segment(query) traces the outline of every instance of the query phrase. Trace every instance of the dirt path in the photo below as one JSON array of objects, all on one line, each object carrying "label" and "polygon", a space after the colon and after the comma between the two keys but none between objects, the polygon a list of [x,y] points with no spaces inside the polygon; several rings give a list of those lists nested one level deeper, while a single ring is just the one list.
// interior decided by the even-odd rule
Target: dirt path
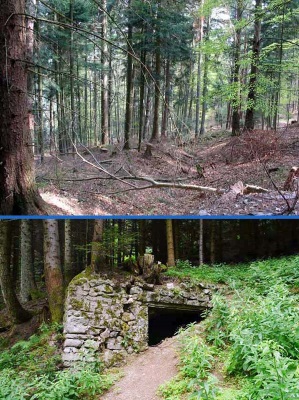
[{"label": "dirt path", "polygon": [[127,364],[123,368],[124,377],[112,387],[110,391],[100,398],[103,400],[157,400],[160,398],[156,393],[159,386],[173,377],[177,372],[177,368],[176,368],[178,360],[175,349],[176,338],[168,338],[159,345],[154,347],[150,347],[147,351],[132,357]]}]

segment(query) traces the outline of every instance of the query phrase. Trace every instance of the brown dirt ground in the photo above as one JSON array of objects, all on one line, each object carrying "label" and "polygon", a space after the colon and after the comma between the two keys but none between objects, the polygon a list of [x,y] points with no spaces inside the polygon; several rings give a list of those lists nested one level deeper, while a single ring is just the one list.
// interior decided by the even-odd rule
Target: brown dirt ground
[{"label": "brown dirt ground", "polygon": [[[38,185],[42,196],[49,205],[49,214],[64,215],[206,215],[276,215],[285,213],[288,201],[292,207],[294,192],[283,192],[285,199],[278,193],[277,188],[282,189],[291,167],[299,164],[299,127],[295,124],[276,133],[271,131],[256,131],[233,138],[224,132],[215,132],[206,136],[197,143],[190,141],[183,143],[164,141],[153,146],[151,158],[144,158],[145,144],[140,153],[135,149],[123,152],[119,146],[110,146],[105,153],[98,148],[91,149],[91,154],[81,148],[81,152],[87,161],[92,162],[96,167],[89,165],[78,156],[67,155],[56,157],[48,155],[43,165],[37,164],[36,168]],[[159,180],[212,187],[229,191],[230,187],[238,181],[248,184],[257,185],[269,189],[269,193],[232,196],[212,194],[204,192],[170,188],[141,188],[148,185],[147,182],[131,179],[136,175],[149,177]],[[118,178],[129,177],[125,182],[111,179],[108,174],[98,170],[101,166]],[[299,215],[299,206],[296,206],[292,214]],[[130,190],[133,183],[138,189]]]},{"label": "brown dirt ground", "polygon": [[160,398],[156,393],[159,386],[163,383],[169,380],[176,375],[178,359],[175,351],[176,337],[164,340],[161,344],[150,348],[144,352],[137,355],[133,355],[128,359],[128,363],[122,368],[123,378],[112,387],[108,393],[100,397],[103,400],[157,400]]}]

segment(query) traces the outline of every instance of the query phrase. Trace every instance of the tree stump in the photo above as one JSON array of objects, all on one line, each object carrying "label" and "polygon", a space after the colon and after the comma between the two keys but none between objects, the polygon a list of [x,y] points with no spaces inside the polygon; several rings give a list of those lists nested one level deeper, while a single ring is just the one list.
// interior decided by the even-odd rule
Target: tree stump
[{"label": "tree stump", "polygon": [[162,268],[161,267],[161,263],[154,264],[154,256],[151,254],[144,254],[143,256],[139,256],[137,261],[140,269],[142,272],[142,276],[145,281],[146,282],[152,284],[161,284],[161,276],[160,278]]},{"label": "tree stump", "polygon": [[143,158],[151,158],[152,156],[152,151],[153,145],[149,143],[146,144],[146,149],[143,156],[145,157]]}]

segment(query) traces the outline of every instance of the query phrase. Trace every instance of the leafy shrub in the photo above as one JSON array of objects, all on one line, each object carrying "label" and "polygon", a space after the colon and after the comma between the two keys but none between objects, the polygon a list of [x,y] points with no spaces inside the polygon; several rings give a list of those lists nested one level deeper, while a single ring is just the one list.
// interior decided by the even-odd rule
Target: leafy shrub
[{"label": "leafy shrub", "polygon": [[98,398],[100,394],[111,386],[116,377],[103,373],[101,364],[97,362],[76,363],[71,369],[59,370],[61,363],[61,358],[56,352],[56,347],[49,345],[49,339],[56,335],[60,336],[60,326],[42,326],[38,335],[34,335],[27,341],[21,341],[15,344],[11,349],[0,353],[0,399],[15,400],[66,400],[85,399],[90,400]]},{"label": "leafy shrub", "polygon": [[183,260],[177,259],[176,262],[176,268],[180,270],[185,269],[193,268],[193,267],[192,263],[188,260]]}]

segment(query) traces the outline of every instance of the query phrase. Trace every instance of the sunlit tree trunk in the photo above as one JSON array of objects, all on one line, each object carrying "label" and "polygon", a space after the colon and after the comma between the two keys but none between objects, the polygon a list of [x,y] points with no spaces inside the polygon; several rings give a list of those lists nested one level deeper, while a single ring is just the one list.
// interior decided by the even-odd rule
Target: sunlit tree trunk
[{"label": "sunlit tree trunk", "polygon": [[[199,134],[202,135],[205,133],[205,124],[207,108],[207,104],[208,84],[208,66],[209,58],[207,54],[205,54],[204,59],[204,69],[203,76],[202,103],[202,108],[201,123],[200,130]],[[206,39],[207,41],[209,37],[210,23],[210,18],[207,18],[206,35]]]},{"label": "sunlit tree trunk", "polygon": [[25,0],[2,0],[0,16],[0,113],[1,117],[0,132],[0,208],[0,214],[35,214],[43,212],[43,203],[36,190],[34,176],[32,142],[29,123],[30,117],[27,93],[27,80],[28,76],[26,64],[21,60],[26,60],[27,56],[25,12]]},{"label": "sunlit tree trunk", "polygon": [[0,282],[1,290],[4,302],[6,306],[10,316],[14,323],[19,323],[27,321],[31,318],[31,314],[22,307],[15,293],[13,286],[12,277],[10,269],[11,248],[11,244],[9,238],[9,226],[10,222],[3,220],[0,223]]},{"label": "sunlit tree trunk", "polygon": [[167,219],[166,222],[166,226],[167,246],[167,266],[170,267],[174,266],[175,264],[174,244],[173,235],[173,230],[172,221],[171,219]]},{"label": "sunlit tree trunk", "polygon": [[63,276],[61,267],[60,248],[58,224],[58,221],[54,219],[43,219],[44,231],[44,264],[45,280],[48,297],[50,311],[51,313],[52,322],[61,322],[63,318],[64,294]]},{"label": "sunlit tree trunk", "polygon": [[[108,46],[107,42],[103,40],[102,42],[101,57],[102,70],[101,73],[102,78],[101,97],[101,122],[102,140],[102,144],[106,145],[109,144],[110,135],[109,130],[109,57]],[[107,37],[107,14],[104,12],[102,12],[101,22],[102,30],[102,37],[106,39]],[[107,8],[107,0],[102,0],[102,6],[105,11]]]},{"label": "sunlit tree trunk", "polygon": [[[127,57],[127,75],[126,98],[125,118],[124,137],[124,149],[130,149],[130,134],[132,117],[132,113],[133,103],[132,105],[133,97],[133,70],[132,47],[133,26],[129,21],[128,25],[127,52],[128,50]],[[128,8],[131,4],[131,0],[128,1]]]},{"label": "sunlit tree trunk", "polygon": [[98,272],[103,265],[104,263],[103,247],[102,244],[103,239],[104,221],[103,219],[95,219],[94,222],[94,226],[92,243],[91,248],[91,267],[93,271]]},{"label": "sunlit tree trunk", "polygon": [[256,100],[257,80],[258,67],[260,51],[260,46],[261,24],[261,18],[259,14],[261,10],[261,4],[262,4],[261,0],[256,0],[255,5],[255,18],[254,31],[253,46],[252,50],[253,54],[252,57],[250,77],[249,84],[249,90],[247,100],[247,107],[244,127],[249,130],[254,129],[254,112]]},{"label": "sunlit tree trunk", "polygon": [[[157,32],[156,33],[156,40],[155,47],[156,45],[155,54],[155,85],[154,106],[153,127],[152,132],[151,141],[155,141],[159,139],[159,116],[160,100],[160,96],[161,62],[161,43],[160,34],[158,30],[158,25],[156,28]],[[159,0],[158,3],[158,7],[159,9],[160,2]]]},{"label": "sunlit tree trunk", "polygon": [[[232,124],[231,122],[232,130],[232,135],[237,137],[240,133],[240,117],[239,113],[240,99],[240,90],[239,92],[240,79],[239,75],[240,71],[240,63],[241,41],[241,29],[238,24],[235,30],[235,44],[234,55],[233,78],[233,88],[235,96],[232,102]],[[237,0],[236,9],[236,24],[240,23],[242,16],[242,0]]]}]

